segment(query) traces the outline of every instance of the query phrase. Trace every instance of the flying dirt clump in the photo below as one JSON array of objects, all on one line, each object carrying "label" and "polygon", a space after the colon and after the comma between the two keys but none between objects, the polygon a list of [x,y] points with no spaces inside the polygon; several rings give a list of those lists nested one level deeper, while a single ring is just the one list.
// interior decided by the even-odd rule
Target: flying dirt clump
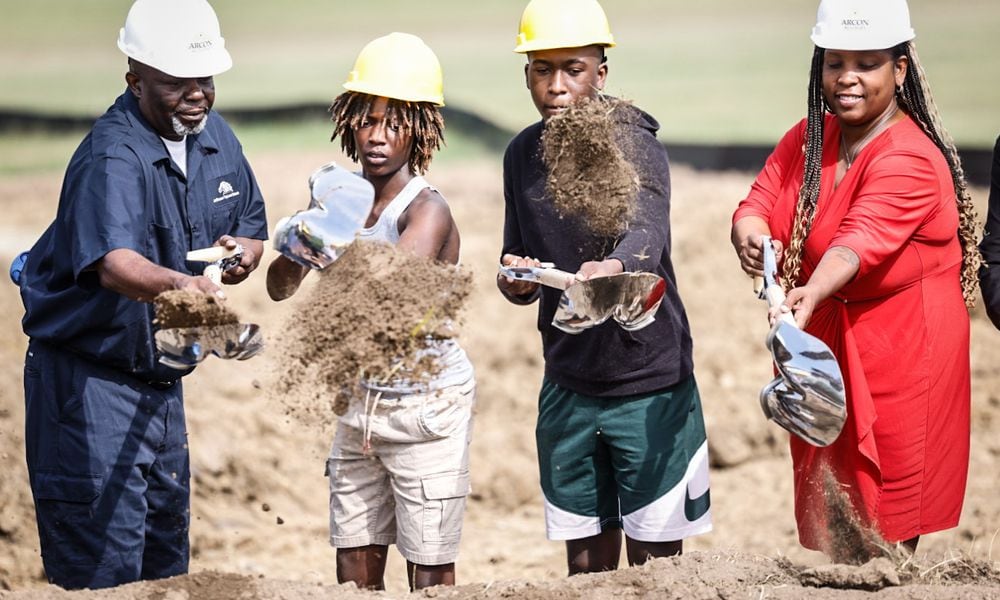
[{"label": "flying dirt clump", "polygon": [[636,201],[640,186],[640,178],[632,164],[626,160],[622,143],[626,139],[625,130],[634,118],[635,109],[629,103],[613,98],[603,98],[599,100],[581,100],[547,121],[542,137],[542,156],[547,169],[546,190],[560,216],[578,219],[599,237],[614,238],[624,232],[635,212]]},{"label": "flying dirt clump", "polygon": [[209,327],[239,323],[239,316],[214,296],[207,294],[182,290],[168,290],[157,295],[154,301],[155,318],[154,322],[162,329],[198,327]]},{"label": "flying dirt clump", "polygon": [[337,261],[319,273],[319,279],[287,322],[277,342],[281,362],[275,388],[289,412],[305,422],[324,425],[345,412],[351,399],[359,396],[359,385],[362,379],[384,381],[399,379],[415,382],[430,379],[438,368],[434,359],[420,352],[435,340],[455,336],[454,326],[471,291],[472,275],[467,270],[401,252],[387,244],[355,241]]}]

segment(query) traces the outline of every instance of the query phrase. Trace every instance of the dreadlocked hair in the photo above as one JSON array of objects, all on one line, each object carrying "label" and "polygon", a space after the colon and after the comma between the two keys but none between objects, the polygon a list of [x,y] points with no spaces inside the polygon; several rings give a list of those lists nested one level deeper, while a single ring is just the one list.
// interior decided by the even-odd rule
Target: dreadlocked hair
[{"label": "dreadlocked hair", "polygon": [[[423,174],[431,163],[433,153],[439,149],[444,140],[444,123],[439,108],[430,102],[411,102],[389,98],[384,119],[389,123],[398,123],[402,131],[409,133],[412,137],[412,146],[408,162],[410,171],[416,174]],[[358,150],[353,132],[360,127],[371,110],[377,96],[350,91],[337,96],[330,107],[334,129],[331,136],[331,141],[339,137],[342,150],[353,161],[358,161]]]},{"label": "dreadlocked hair", "polygon": [[822,92],[822,64],[825,50],[816,46],[811,65],[808,95],[808,108],[805,141],[805,154],[804,175],[797,202],[791,239],[783,261],[783,285],[787,291],[795,286],[801,272],[801,262],[805,241],[810,231],[820,193],[823,141],[824,117],[826,110]]},{"label": "dreadlocked hair", "polygon": [[[962,249],[963,263],[960,280],[964,300],[968,308],[974,306],[978,280],[977,275],[981,262],[976,233],[978,220],[958,153],[953,141],[943,126],[913,42],[904,42],[891,50],[894,60],[906,55],[908,59],[908,67],[902,86],[896,90],[896,98],[901,108],[910,115],[942,153],[950,169],[959,213],[959,226],[958,233]],[[799,192],[791,238],[783,263],[783,285],[787,290],[796,285],[801,274],[801,262],[804,246],[810,230],[820,192],[824,114],[826,106],[822,93],[822,72],[824,49],[815,47],[810,74],[803,182]]]},{"label": "dreadlocked hair", "polygon": [[916,122],[942,153],[949,167],[956,196],[959,215],[958,233],[962,249],[963,262],[960,281],[966,306],[970,308],[974,307],[978,282],[978,271],[982,261],[977,242],[977,216],[957,149],[950,135],[943,126],[924,71],[917,54],[913,41],[900,44],[891,50],[895,59],[907,55],[909,66],[903,84],[897,91],[896,96],[901,106]]}]

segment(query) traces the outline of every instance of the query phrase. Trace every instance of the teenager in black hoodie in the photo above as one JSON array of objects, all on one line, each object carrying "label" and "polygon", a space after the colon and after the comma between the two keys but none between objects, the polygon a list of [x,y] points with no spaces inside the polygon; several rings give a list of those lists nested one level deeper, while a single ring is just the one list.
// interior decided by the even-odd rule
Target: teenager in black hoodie
[{"label": "teenager in black hoodie", "polygon": [[573,336],[550,325],[560,298],[559,290],[497,276],[498,288],[515,305],[540,301],[538,327],[542,336],[545,363],[536,436],[549,539],[566,541],[569,574],[615,569],[618,564],[624,528],[629,564],[641,564],[649,558],[681,553],[683,538],[711,531],[707,446],[701,406],[693,373],[690,331],[670,259],[669,170],[665,148],[656,141],[657,121],[638,109],[623,110],[623,151],[642,181],[635,212],[626,231],[615,239],[597,237],[580,219],[558,213],[545,189],[547,171],[543,162],[540,142],[547,120],[581,99],[600,101],[608,70],[604,49],[615,45],[604,12],[596,0],[532,0],[523,13],[516,52],[526,53],[525,81],[542,119],[524,130],[509,144],[504,159],[505,224],[501,263],[513,266],[537,266],[545,260],[584,279],[638,271],[655,272],[667,281],[666,293],[651,326],[628,332],[612,320]]}]

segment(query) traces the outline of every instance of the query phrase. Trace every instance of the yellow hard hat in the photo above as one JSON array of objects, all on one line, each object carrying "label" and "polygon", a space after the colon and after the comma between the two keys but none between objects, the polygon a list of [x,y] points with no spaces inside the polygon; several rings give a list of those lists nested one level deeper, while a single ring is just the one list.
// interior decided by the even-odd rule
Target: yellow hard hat
[{"label": "yellow hard hat", "polygon": [[350,91],[411,102],[428,102],[444,107],[442,70],[436,55],[418,36],[395,32],[369,42],[361,51],[343,87]]},{"label": "yellow hard hat", "polygon": [[605,13],[597,0],[531,0],[522,13],[516,45],[514,52],[521,53],[560,48],[573,48],[594,45],[612,47],[616,45]]}]

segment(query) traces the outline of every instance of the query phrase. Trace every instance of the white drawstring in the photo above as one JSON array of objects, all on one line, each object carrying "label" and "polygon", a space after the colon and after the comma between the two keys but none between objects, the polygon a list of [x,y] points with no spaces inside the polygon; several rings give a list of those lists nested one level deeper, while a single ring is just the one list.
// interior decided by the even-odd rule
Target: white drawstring
[{"label": "white drawstring", "polygon": [[365,409],[364,436],[363,453],[369,455],[371,448],[371,437],[372,433],[371,426],[371,419],[375,412],[382,396],[382,391],[377,392],[374,400],[369,411],[369,403],[371,396],[371,390],[366,388]]}]

